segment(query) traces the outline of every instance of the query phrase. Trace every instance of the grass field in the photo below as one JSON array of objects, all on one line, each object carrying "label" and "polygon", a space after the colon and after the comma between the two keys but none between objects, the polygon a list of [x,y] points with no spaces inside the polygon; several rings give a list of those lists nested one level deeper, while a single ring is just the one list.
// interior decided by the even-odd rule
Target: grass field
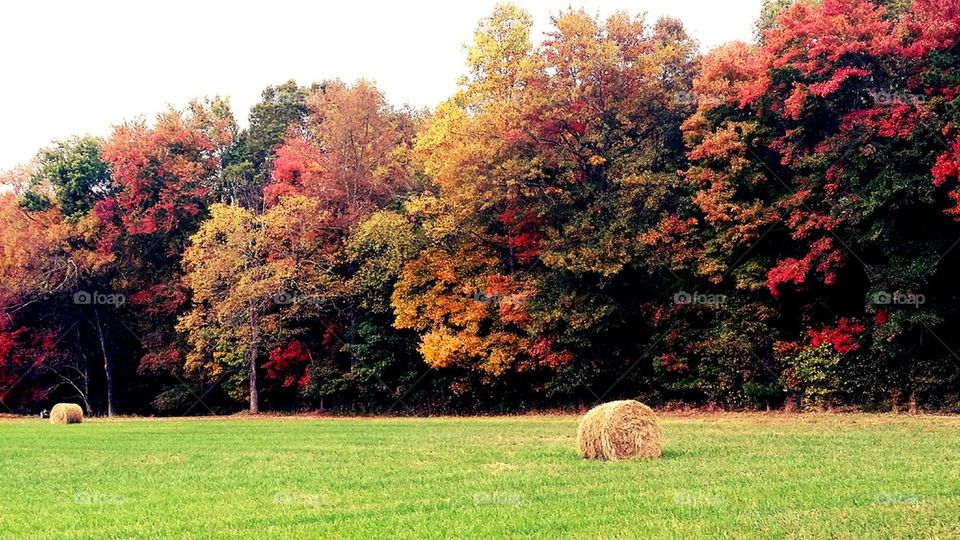
[{"label": "grass field", "polygon": [[655,462],[584,462],[575,453],[575,416],[415,419],[343,419],[299,418],[88,421],[82,425],[54,426],[38,420],[0,420],[0,538],[258,538],[455,537],[634,538],[638,537],[831,538],[960,537],[960,418],[853,415],[734,415],[662,416],[667,441],[664,458]]}]

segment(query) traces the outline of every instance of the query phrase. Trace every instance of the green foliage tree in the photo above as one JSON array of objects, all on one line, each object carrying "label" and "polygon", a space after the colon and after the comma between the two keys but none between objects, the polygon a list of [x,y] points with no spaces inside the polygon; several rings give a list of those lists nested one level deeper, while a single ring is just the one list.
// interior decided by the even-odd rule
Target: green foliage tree
[{"label": "green foliage tree", "polygon": [[36,211],[46,209],[52,204],[43,193],[43,189],[49,189],[58,207],[65,216],[75,220],[79,219],[89,212],[97,201],[109,196],[113,189],[109,166],[100,158],[100,152],[103,145],[102,141],[94,137],[86,136],[58,142],[38,153],[34,172],[30,180],[30,188],[23,196],[22,204],[27,210]]},{"label": "green foliage tree", "polygon": [[274,152],[288,136],[301,130],[309,112],[306,99],[310,93],[318,90],[320,86],[300,87],[292,80],[276,86],[269,86],[263,90],[260,101],[252,107],[249,116],[249,127],[239,132],[233,144],[224,157],[223,184],[219,190],[218,197],[221,202],[238,204],[250,208],[259,208],[262,203],[262,192],[265,185],[270,182]]}]

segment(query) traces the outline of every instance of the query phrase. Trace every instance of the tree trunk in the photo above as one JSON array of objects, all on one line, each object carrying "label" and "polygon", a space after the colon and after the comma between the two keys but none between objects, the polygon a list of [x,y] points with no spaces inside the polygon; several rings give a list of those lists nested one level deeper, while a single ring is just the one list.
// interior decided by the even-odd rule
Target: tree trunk
[{"label": "tree trunk", "polygon": [[93,412],[91,406],[89,402],[89,376],[89,367],[85,361],[84,368],[84,400],[86,412],[87,416],[92,416]]},{"label": "tree trunk", "polygon": [[99,311],[95,306],[94,312],[96,327],[104,361],[105,376],[106,380],[107,402],[107,413],[108,417],[114,416],[115,412],[114,392],[113,383],[113,365],[107,350],[106,341],[100,319],[99,315]]},{"label": "tree trunk", "polygon": [[90,363],[88,358],[84,351],[80,341],[80,333],[78,329],[77,338],[78,349],[83,359],[83,370],[82,374],[83,380],[83,398],[85,410],[87,416],[93,416],[93,411],[90,402]]},{"label": "tree trunk", "polygon": [[251,341],[249,353],[249,377],[250,399],[250,414],[259,414],[259,398],[258,393],[257,370],[258,341],[259,337],[259,325],[258,316],[255,309],[251,309]]},{"label": "tree trunk", "polygon": [[784,406],[784,413],[791,414],[795,412],[796,408],[796,400],[795,396],[791,395],[787,397]]}]

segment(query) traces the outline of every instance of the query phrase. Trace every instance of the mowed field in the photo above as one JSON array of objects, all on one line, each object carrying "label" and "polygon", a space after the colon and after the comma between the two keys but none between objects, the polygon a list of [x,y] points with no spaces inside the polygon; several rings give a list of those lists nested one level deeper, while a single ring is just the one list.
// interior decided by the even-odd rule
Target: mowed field
[{"label": "mowed field", "polygon": [[726,537],[737,538],[954,538],[960,536],[960,418],[926,416],[719,414],[661,417],[667,442],[664,457],[658,461],[605,463],[581,461],[575,451],[576,416],[410,419],[250,418],[88,421],[82,425],[54,426],[39,420],[1,420],[0,430],[0,538],[489,538],[493,537],[574,538]]}]

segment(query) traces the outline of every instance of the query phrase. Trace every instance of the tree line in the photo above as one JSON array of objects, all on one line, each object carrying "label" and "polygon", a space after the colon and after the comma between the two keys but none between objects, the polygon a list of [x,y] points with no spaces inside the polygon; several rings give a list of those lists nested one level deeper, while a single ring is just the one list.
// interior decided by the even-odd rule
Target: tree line
[{"label": "tree line", "polygon": [[616,14],[604,20],[575,9],[557,14],[542,42],[533,42],[529,13],[505,3],[480,23],[466,53],[467,68],[455,94],[431,111],[394,107],[371,82],[285,83],[267,88],[241,130],[226,99],[214,98],[117,126],[106,139],[86,136],[55,142],[29,163],[3,174],[0,210],[0,403],[11,412],[35,411],[57,400],[73,400],[97,414],[209,414],[240,410],[338,410],[360,412],[500,411],[575,406],[627,396],[655,404],[711,404],[732,408],[859,406],[868,409],[953,409],[960,399],[960,296],[955,277],[960,267],[960,0],[769,0],[758,18],[755,42],[731,42],[704,54],[678,20]]}]

